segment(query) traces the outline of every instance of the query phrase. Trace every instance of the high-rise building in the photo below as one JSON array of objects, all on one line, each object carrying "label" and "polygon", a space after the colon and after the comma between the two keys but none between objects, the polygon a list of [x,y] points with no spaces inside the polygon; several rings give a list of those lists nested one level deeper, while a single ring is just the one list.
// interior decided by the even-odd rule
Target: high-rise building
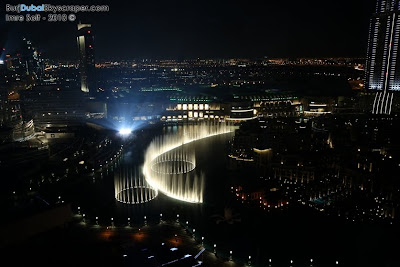
[{"label": "high-rise building", "polygon": [[[5,83],[1,82],[0,83],[0,128],[2,127],[11,120],[11,114],[12,116],[11,108],[9,104],[8,95],[8,91]],[[0,73],[3,77],[1,77],[3,80],[4,76]]]},{"label": "high-rise building", "polygon": [[400,91],[400,59],[399,52],[400,20],[400,0],[377,0],[376,10],[370,21],[370,27],[366,68],[366,89],[377,90],[373,105],[372,114],[390,114],[392,110],[394,91]]},{"label": "high-rise building", "polygon": [[31,41],[26,38],[23,38],[22,56],[21,54],[21,56],[23,61],[22,64],[23,64],[26,75],[30,75],[34,77],[38,80],[42,80],[44,71],[44,67],[43,60],[41,56],[36,47],[34,47]]},{"label": "high-rise building", "polygon": [[78,31],[77,42],[79,51],[80,61],[79,67],[81,79],[81,91],[88,93],[93,97],[97,90],[96,85],[95,66],[94,43],[94,38],[90,24],[78,24]]},{"label": "high-rise building", "polygon": [[17,46],[15,53],[5,54],[0,57],[4,58],[3,63],[7,69],[13,73],[12,77],[18,78],[18,80],[25,82],[27,87],[33,86],[42,82],[44,77],[44,60],[41,56],[38,47],[33,45],[32,41],[24,37],[20,41]]}]

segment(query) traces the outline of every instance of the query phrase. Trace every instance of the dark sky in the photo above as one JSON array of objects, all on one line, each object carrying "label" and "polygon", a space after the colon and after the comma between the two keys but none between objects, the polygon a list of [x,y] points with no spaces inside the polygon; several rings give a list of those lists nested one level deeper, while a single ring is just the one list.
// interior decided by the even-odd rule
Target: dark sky
[{"label": "dark sky", "polygon": [[[67,0],[63,1],[49,0],[41,1],[33,0],[28,3],[74,4],[107,4],[111,7],[109,13],[77,13],[78,20],[86,21],[92,24],[96,43],[96,57],[101,58],[171,58],[222,57],[301,57],[364,56],[367,42],[369,19],[374,10],[376,0],[313,0],[301,1],[297,0],[231,1],[221,0],[183,1],[171,0],[155,1],[115,0],[111,1],[97,0]],[[30,23],[4,22],[5,4],[1,3],[0,44],[9,50],[22,35],[30,37],[49,58],[77,58],[76,33],[76,23],[68,22],[53,23],[49,22]],[[23,3],[27,1],[10,0],[5,3]]]}]

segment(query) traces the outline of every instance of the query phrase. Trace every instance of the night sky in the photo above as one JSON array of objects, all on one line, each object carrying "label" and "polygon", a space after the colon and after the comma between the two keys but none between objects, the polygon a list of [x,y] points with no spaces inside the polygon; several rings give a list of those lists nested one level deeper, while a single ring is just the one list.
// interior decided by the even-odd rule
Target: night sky
[{"label": "night sky", "polygon": [[[346,0],[324,1],[319,0],[295,1],[291,0],[285,1],[254,1],[250,0],[242,1],[211,0],[195,1],[152,1],[119,0],[107,1],[102,0],[78,1],[74,0],[58,1],[53,0],[39,1],[35,0],[30,3],[74,4],[108,4],[111,11],[104,13],[77,13],[77,19],[92,24],[95,37],[97,58],[171,58],[182,59],[186,58],[233,57],[308,57],[365,56],[368,35],[369,19],[374,11],[376,0]],[[5,2],[1,3],[1,34],[0,45],[10,50],[16,44],[19,37],[26,36],[32,39],[41,49],[47,58],[77,58],[76,31],[76,23],[68,22],[46,22],[32,23],[4,22]],[[5,3],[28,3],[24,1],[10,1]]]}]

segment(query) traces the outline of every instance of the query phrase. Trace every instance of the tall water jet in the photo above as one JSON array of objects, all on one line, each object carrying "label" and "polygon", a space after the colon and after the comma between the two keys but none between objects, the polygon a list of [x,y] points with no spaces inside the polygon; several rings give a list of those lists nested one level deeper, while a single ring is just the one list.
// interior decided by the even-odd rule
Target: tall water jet
[{"label": "tall water jet", "polygon": [[196,162],[194,151],[191,151],[186,144],[209,137],[232,132],[232,126],[220,123],[215,124],[187,125],[180,127],[178,132],[173,134],[168,134],[154,139],[150,144],[145,153],[145,159],[143,167],[143,173],[148,184],[160,191],[164,194],[172,198],[191,203],[203,203],[204,175],[195,173]]},{"label": "tall water jet", "polygon": [[149,185],[144,178],[141,170],[129,168],[124,168],[122,165],[118,172],[115,173],[114,178],[115,199],[121,203],[130,204],[140,204],[148,202],[156,198],[158,194],[158,190]]}]

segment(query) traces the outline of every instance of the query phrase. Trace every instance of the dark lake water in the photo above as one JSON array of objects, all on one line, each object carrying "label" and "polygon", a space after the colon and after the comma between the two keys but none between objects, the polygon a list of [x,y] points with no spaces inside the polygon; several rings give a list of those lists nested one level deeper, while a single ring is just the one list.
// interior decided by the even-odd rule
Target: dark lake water
[{"label": "dark lake water", "polygon": [[[73,203],[75,208],[79,206],[88,219],[94,222],[94,218],[98,215],[100,224],[109,225],[112,216],[116,225],[126,225],[129,216],[133,224],[143,224],[145,215],[149,224],[158,223],[161,212],[164,219],[176,219],[176,215],[180,214],[180,221],[184,224],[188,221],[190,230],[195,228],[197,238],[205,237],[206,247],[210,248],[217,243],[218,255],[228,257],[230,250],[234,251],[234,259],[245,262],[250,254],[256,266],[268,266],[268,258],[273,259],[274,266],[290,266],[289,262],[292,258],[297,266],[309,266],[310,259],[314,259],[314,266],[337,266],[334,261],[338,260],[341,266],[400,266],[396,257],[398,246],[399,230],[392,226],[352,224],[335,217],[325,215],[301,206],[293,205],[286,210],[270,213],[246,206],[243,206],[234,199],[230,191],[231,184],[254,178],[243,172],[230,172],[226,167],[227,144],[233,134],[226,134],[201,140],[187,145],[196,152],[197,171],[204,172],[206,179],[203,204],[190,204],[169,198],[161,194],[151,202],[137,205],[128,205],[117,202],[114,197],[114,172],[122,166],[126,168],[138,169],[143,162],[143,146],[138,139],[126,150],[120,161],[101,173],[96,173],[95,180],[87,179],[74,183],[64,183],[57,188],[59,194]],[[215,217],[224,215],[224,210],[228,206],[239,221],[232,224],[222,222],[217,225]],[[175,131],[178,129],[171,127],[165,131]]]}]

